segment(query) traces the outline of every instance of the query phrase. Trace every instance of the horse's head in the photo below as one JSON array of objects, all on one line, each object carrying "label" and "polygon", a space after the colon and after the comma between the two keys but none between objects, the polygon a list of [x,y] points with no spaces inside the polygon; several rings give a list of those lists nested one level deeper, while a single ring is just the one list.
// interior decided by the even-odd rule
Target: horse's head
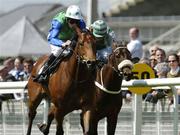
[{"label": "horse's head", "polygon": [[89,69],[91,69],[95,67],[96,59],[96,51],[95,40],[94,36],[89,32],[91,31],[85,30],[87,31],[82,31],[77,27],[75,27],[75,30],[78,37],[76,47],[77,53],[80,59],[79,59],[81,63],[82,63],[86,64]]},{"label": "horse's head", "polygon": [[132,75],[132,71],[133,63],[131,61],[131,54],[127,48],[127,47],[123,42],[119,43],[120,42],[114,42],[112,46],[113,51],[112,55],[114,66],[117,70],[118,69],[119,72],[123,74],[123,76],[126,81],[130,80]]}]

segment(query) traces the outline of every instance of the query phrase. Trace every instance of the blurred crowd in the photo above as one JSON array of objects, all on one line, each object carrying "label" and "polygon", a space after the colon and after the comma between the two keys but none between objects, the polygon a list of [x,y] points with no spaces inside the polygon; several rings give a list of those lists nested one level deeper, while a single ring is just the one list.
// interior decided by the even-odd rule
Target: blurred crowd
[{"label": "blurred crowd", "polygon": [[[29,77],[33,67],[34,61],[32,58],[27,58],[20,56],[16,57],[10,57],[3,59],[3,61],[0,67],[0,82],[15,81],[24,81],[28,80]],[[22,95],[18,93],[13,93],[15,94],[0,94],[0,111],[1,109],[1,105],[2,101],[10,99],[14,99],[18,100],[22,98]]]},{"label": "blurred crowd", "polygon": [[28,78],[30,74],[33,67],[34,62],[32,58],[25,58],[21,56],[20,56],[13,58],[14,57],[9,57],[5,59],[4,59],[3,63],[0,67],[0,81],[23,81],[28,80]]},{"label": "blurred crowd", "polygon": [[[139,57],[139,60],[135,62],[138,63],[144,63],[150,66],[154,71],[156,78],[169,78],[180,77],[180,50],[177,50],[177,52],[166,52],[166,50],[162,49],[159,44],[155,44],[150,47],[148,56]],[[145,102],[149,102],[155,104],[157,103],[159,99],[163,99],[168,100],[165,102],[168,102],[168,106],[172,105],[173,103],[173,94],[172,90],[152,89],[150,92],[143,95],[143,99]],[[129,91],[123,91],[123,96],[126,102],[130,102],[132,98],[132,93]],[[177,90],[178,98],[178,102],[180,105],[180,89]],[[134,51],[138,54],[142,52],[139,50],[135,50],[134,48]]]},{"label": "blurred crowd", "polygon": [[[130,51],[132,55],[132,59],[133,63],[144,63],[150,66],[153,70],[155,74],[156,78],[164,78],[171,77],[169,78],[176,77],[180,77],[180,67],[179,69],[180,63],[180,50],[177,50],[177,52],[167,52],[159,46],[161,45],[156,44],[152,45],[149,49],[148,52],[149,53],[144,56],[143,57],[144,52],[142,43],[139,37],[140,33],[139,29],[135,27],[133,27],[129,29],[129,38],[130,40],[128,44],[127,45],[128,50]],[[163,99],[167,97],[169,106],[170,105],[173,104],[173,99],[172,95],[173,95],[171,90],[165,90],[160,89],[156,90],[151,90],[150,92],[143,95],[143,100],[146,102],[150,102],[154,104],[156,104],[157,103],[159,99]],[[122,93],[124,98],[126,102],[130,102],[132,98],[132,93],[129,91],[123,91]],[[177,91],[179,97],[178,101],[180,105],[180,90]]]},{"label": "blurred crowd", "polygon": [[[148,64],[154,71],[157,78],[169,78],[180,77],[180,51],[174,52],[170,52],[167,54],[166,55],[166,51],[161,48],[156,44],[157,45],[152,46],[149,51],[150,57],[148,58],[146,58],[146,64]],[[173,96],[172,98],[173,93],[172,90],[168,90],[156,89],[158,90],[153,90],[145,95],[144,98],[145,101],[150,102],[155,104],[157,103],[159,99],[166,98],[167,96],[168,101],[168,105],[172,105],[173,103]],[[180,105],[180,89],[177,90],[178,96],[178,102]]]}]

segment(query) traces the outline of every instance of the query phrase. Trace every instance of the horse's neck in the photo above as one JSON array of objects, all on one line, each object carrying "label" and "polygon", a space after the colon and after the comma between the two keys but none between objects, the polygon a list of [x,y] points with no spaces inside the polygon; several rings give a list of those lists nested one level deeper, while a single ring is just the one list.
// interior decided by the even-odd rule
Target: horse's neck
[{"label": "horse's neck", "polygon": [[71,55],[69,59],[65,61],[64,65],[65,67],[63,68],[67,71],[64,72],[66,72],[70,75],[72,79],[77,80],[80,78],[81,74],[85,75],[84,76],[84,78],[88,75],[85,73],[86,74],[82,73],[85,72],[84,68],[80,62],[80,57],[78,56],[78,52],[77,47],[76,47],[73,52],[72,57]]},{"label": "horse's neck", "polygon": [[74,76],[76,72],[78,67],[78,59],[76,53],[77,55],[77,52],[75,48],[73,55],[72,53],[72,57],[71,55],[70,57],[66,62],[66,67],[67,65],[66,70],[70,70],[67,72],[69,72],[73,75],[74,73]]},{"label": "horse's neck", "polygon": [[117,68],[116,58],[111,56],[108,60],[108,61],[107,65],[112,68]]}]

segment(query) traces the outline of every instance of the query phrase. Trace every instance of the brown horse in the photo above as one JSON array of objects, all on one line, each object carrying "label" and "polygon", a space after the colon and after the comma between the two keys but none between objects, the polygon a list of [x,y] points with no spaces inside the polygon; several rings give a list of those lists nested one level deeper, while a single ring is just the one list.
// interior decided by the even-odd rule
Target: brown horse
[{"label": "brown horse", "polygon": [[[131,59],[131,55],[126,46],[120,46],[116,43],[114,43],[112,47],[114,51],[110,55],[108,59],[108,63],[106,64],[101,68],[97,71],[96,82],[95,81],[96,87],[96,107],[95,112],[93,117],[93,127],[92,127],[94,132],[93,135],[97,135],[97,129],[99,120],[106,117],[107,119],[107,134],[110,135],[114,135],[117,123],[118,115],[121,109],[122,105],[122,101],[121,86],[123,78],[126,80],[130,80],[131,76],[132,62],[130,61]],[[83,117],[81,117],[81,123],[82,127],[84,127],[83,122]]]},{"label": "brown horse", "polygon": [[[122,98],[121,91],[120,91],[123,78],[125,78],[125,80],[130,80],[131,76],[131,71],[132,65],[131,61],[128,61],[131,59],[131,55],[126,46],[123,45],[119,46],[119,44],[115,43],[112,45],[113,51],[113,53],[109,56],[108,63],[104,65],[101,69],[98,69],[96,77],[96,86],[97,84],[96,91],[96,101],[95,99],[96,108],[93,112],[92,121],[92,130],[91,135],[96,135],[97,133],[97,129],[98,121],[105,117],[107,117],[108,124],[107,127],[108,131],[108,135],[114,135],[115,130],[119,112],[121,108],[122,104]],[[50,125],[54,117],[54,108],[52,105],[48,115],[48,121],[47,125],[45,124],[40,124],[39,127],[40,129],[44,134],[49,131]],[[84,116],[82,112],[81,117],[81,123],[84,133],[86,130],[84,124]]]},{"label": "brown horse", "polygon": [[[82,109],[83,115],[84,117],[85,133],[89,132],[91,124],[90,125],[91,112],[91,108],[92,110],[94,105],[93,102],[95,97],[94,92],[95,94],[95,89],[93,72],[96,59],[96,46],[94,45],[95,41],[93,35],[88,31],[82,32],[78,27],[74,27],[78,38],[75,46],[73,49],[73,54],[69,57],[62,60],[60,64],[55,73],[50,76],[48,85],[43,86],[33,81],[33,76],[35,76],[45,61],[46,61],[47,57],[43,57],[38,60],[33,69],[32,74],[29,80],[27,85],[28,89],[29,101],[29,119],[27,135],[30,135],[31,133],[32,124],[36,114],[36,109],[44,97],[49,97],[54,106],[53,111],[53,118],[55,117],[57,124],[57,128],[56,135],[63,135],[63,125],[62,127],[64,116],[70,112],[77,109]],[[44,134],[48,134],[49,130],[47,130]]]}]

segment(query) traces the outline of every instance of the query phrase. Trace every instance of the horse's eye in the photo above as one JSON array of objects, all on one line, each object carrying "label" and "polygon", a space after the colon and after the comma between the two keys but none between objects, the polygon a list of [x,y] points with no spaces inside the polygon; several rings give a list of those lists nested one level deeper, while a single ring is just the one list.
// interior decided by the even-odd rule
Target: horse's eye
[{"label": "horse's eye", "polygon": [[83,46],[83,42],[81,40],[79,43],[80,46]]},{"label": "horse's eye", "polygon": [[79,45],[82,46],[83,46],[83,40],[79,40]]}]

